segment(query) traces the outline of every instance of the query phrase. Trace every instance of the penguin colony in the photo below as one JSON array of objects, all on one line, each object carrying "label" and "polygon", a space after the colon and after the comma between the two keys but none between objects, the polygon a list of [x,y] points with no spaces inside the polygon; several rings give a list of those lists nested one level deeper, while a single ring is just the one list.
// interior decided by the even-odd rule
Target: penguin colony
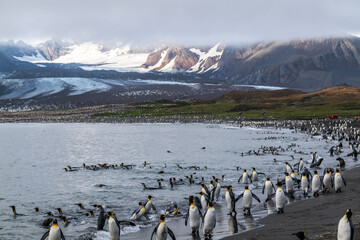
[{"label": "penguin colony", "polygon": [[[248,184],[257,181],[262,178],[266,179],[261,192],[266,196],[265,202],[275,201],[277,214],[284,214],[287,198],[296,198],[296,192],[301,197],[307,198],[311,197],[317,197],[321,194],[325,194],[333,190],[338,194],[346,184],[345,178],[341,175],[340,169],[345,166],[345,160],[339,156],[343,151],[342,141],[348,141],[352,153],[345,155],[356,159],[360,146],[360,130],[347,126],[346,122],[331,125],[321,124],[314,125],[310,123],[289,127],[298,131],[302,131],[311,136],[322,135],[323,139],[339,140],[339,144],[330,148],[329,152],[330,156],[339,155],[337,159],[339,164],[333,168],[320,168],[324,158],[317,156],[316,152],[310,152],[311,158],[309,162],[301,158],[292,167],[289,162],[284,162],[284,179],[277,179],[275,186],[270,176],[266,176],[266,173],[258,172],[254,167],[250,174],[240,167],[236,167],[237,171],[243,170],[237,182],[245,185],[242,194],[235,196],[232,185],[222,186],[221,182],[225,176],[216,177],[212,176],[208,187],[204,178],[194,177],[193,175],[187,176],[183,179],[169,178],[169,187],[173,188],[177,185],[198,184],[202,191],[197,192],[198,196],[190,195],[186,199],[188,203],[186,213],[182,214],[175,202],[171,208],[166,209],[165,214],[160,214],[158,223],[151,234],[150,239],[165,240],[169,237],[173,240],[177,239],[172,230],[167,226],[165,221],[166,217],[181,216],[185,218],[185,223],[192,235],[198,238],[203,235],[205,239],[211,239],[216,223],[216,216],[215,209],[219,198],[223,197],[231,219],[236,223],[232,228],[233,233],[237,233],[236,208],[237,202],[241,200],[244,215],[250,215],[254,199],[260,203],[260,199],[249,188]],[[107,221],[109,234],[112,240],[120,239],[120,226],[136,226],[134,222],[149,219],[149,211],[158,211],[152,202],[153,196],[148,195],[146,201],[139,202],[138,206],[128,218],[130,220],[118,220],[116,214],[111,211],[106,211],[100,204],[93,204],[91,209],[85,209],[82,203],[75,203],[80,209],[82,215],[87,216],[98,215],[97,230],[104,230]],[[42,225],[50,229],[43,234],[41,239],[58,240],[66,239],[62,229],[72,223],[63,213],[62,208],[56,208],[57,216],[50,212],[43,213],[49,217],[43,221]],[[351,218],[353,212],[349,208],[338,223],[337,236],[339,240],[354,240],[354,229]],[[130,170],[136,165],[126,165],[122,163],[118,165],[109,164],[88,165],[84,164],[80,167],[67,166],[64,170],[68,172],[83,170],[90,170],[94,171],[110,169],[121,169]],[[280,147],[262,147],[258,150],[250,150],[245,154],[268,154],[277,155],[286,149]],[[162,183],[165,179],[158,179],[158,187],[148,187],[145,183],[141,183],[144,190],[163,189]],[[292,234],[300,239],[309,239],[303,231]],[[16,212],[16,206],[10,206],[13,217],[24,216]],[[200,170],[199,166],[195,165],[186,168]],[[177,167],[181,170],[185,168],[177,163]],[[58,218],[62,223],[63,227],[58,226]],[[293,144],[288,146],[287,150],[297,145]],[[39,214],[40,210],[37,206],[34,210]],[[144,162],[143,166],[147,167],[148,163]],[[274,163],[278,161],[274,158]],[[226,193],[220,195],[222,191]],[[310,172],[309,168],[314,170]],[[203,169],[207,169],[206,165]]]}]

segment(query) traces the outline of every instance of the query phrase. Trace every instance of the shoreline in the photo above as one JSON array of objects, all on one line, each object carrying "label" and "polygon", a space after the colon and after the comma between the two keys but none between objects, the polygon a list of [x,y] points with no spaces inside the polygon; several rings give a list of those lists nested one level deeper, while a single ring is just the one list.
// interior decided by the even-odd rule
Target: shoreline
[{"label": "shoreline", "polygon": [[330,193],[320,195],[320,197],[297,201],[285,206],[285,213],[280,215],[276,214],[271,214],[261,219],[257,223],[260,227],[241,233],[222,238],[222,240],[251,239],[271,239],[284,240],[299,239],[291,234],[301,231],[305,231],[309,239],[337,239],[337,230],[338,222],[349,208],[353,210],[353,214],[352,219],[355,230],[354,239],[360,238],[360,205],[358,197],[360,196],[360,167],[356,167],[348,170],[341,172],[347,182],[347,186],[344,186],[341,193],[335,193],[333,189]]}]

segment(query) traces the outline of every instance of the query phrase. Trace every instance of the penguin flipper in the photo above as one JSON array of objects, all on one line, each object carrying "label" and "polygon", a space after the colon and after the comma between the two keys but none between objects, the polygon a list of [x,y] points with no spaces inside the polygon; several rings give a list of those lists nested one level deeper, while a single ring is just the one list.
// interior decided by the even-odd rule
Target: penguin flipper
[{"label": "penguin flipper", "polygon": [[156,210],[156,208],[152,203],[151,207],[155,212]]},{"label": "penguin flipper", "polygon": [[119,221],[120,226],[121,225],[136,226],[136,224],[130,221],[124,220],[120,220],[122,221]]},{"label": "penguin flipper", "polygon": [[343,182],[346,187],[346,182],[343,176],[341,176]]},{"label": "penguin flipper", "polygon": [[152,240],[154,235],[157,231],[159,224],[154,228],[154,229],[151,235],[151,236],[150,240]]},{"label": "penguin flipper", "polygon": [[267,175],[265,173],[261,172],[257,172],[258,175]]},{"label": "penguin flipper", "polygon": [[242,178],[242,175],[241,175],[238,180],[238,184],[241,180]]},{"label": "penguin flipper", "polygon": [[185,226],[187,226],[188,218],[189,218],[189,214],[190,206],[185,217]]},{"label": "penguin flipper", "polygon": [[49,235],[50,230],[49,229],[46,233],[45,232],[43,236],[42,236],[40,240],[45,240]]},{"label": "penguin flipper", "polygon": [[351,232],[351,237],[350,238],[351,240],[354,239],[354,227],[351,219],[349,219],[349,221]]},{"label": "penguin flipper", "polygon": [[150,219],[147,213],[146,212],[143,216],[148,220]]},{"label": "penguin flipper", "polygon": [[269,195],[265,201],[266,202],[267,202],[276,195],[274,194],[276,193],[271,193],[273,194]]},{"label": "penguin flipper", "polygon": [[61,238],[62,240],[66,240],[64,235],[61,229],[60,230]]},{"label": "penguin flipper", "polygon": [[243,197],[243,193],[239,195],[235,200],[235,202],[236,202],[242,198]]},{"label": "penguin flipper", "polygon": [[262,194],[264,194],[265,187],[265,183],[262,189]]},{"label": "penguin flipper", "polygon": [[251,192],[253,198],[254,198],[260,203],[261,202],[259,198],[253,193]]},{"label": "penguin flipper", "polygon": [[168,233],[173,240],[176,240],[176,238],[173,232],[172,231],[169,227],[167,227]]}]

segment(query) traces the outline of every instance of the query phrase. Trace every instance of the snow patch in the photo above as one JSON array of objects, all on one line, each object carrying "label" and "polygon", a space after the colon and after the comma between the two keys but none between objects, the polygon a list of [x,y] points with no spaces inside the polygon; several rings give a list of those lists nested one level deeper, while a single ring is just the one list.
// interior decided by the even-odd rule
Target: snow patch
[{"label": "snow patch", "polygon": [[170,72],[174,70],[173,68],[175,64],[175,61],[177,57],[176,55],[167,65],[163,67],[160,71],[165,72]]},{"label": "snow patch", "polygon": [[207,52],[202,52],[200,49],[192,48],[189,50],[191,51],[199,56],[199,59],[197,63],[188,70],[188,72],[194,72],[203,73],[208,71],[212,69],[216,69],[218,67],[217,63],[207,69],[203,67],[203,66],[208,58],[215,57],[219,57],[220,59],[224,51],[217,51],[218,48],[220,44],[218,43]]},{"label": "snow patch", "polygon": [[42,56],[38,50],[36,51],[36,55],[30,55],[32,56],[25,55],[21,57],[12,56],[16,59],[20,61],[24,61],[33,63],[48,62],[48,60],[47,60]]}]

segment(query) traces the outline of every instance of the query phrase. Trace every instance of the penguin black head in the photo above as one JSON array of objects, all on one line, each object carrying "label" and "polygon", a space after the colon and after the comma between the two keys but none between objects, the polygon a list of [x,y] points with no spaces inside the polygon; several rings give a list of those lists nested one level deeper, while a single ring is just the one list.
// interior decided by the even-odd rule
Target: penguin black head
[{"label": "penguin black head", "polygon": [[39,208],[37,207],[33,208],[35,209],[35,212],[39,212]]},{"label": "penguin black head", "polygon": [[149,195],[147,197],[149,200],[153,198],[151,197],[153,196]]},{"label": "penguin black head", "polygon": [[246,190],[248,190],[248,186],[246,184],[245,189]]},{"label": "penguin black head", "polygon": [[336,173],[339,173],[339,169],[337,167],[336,169]]},{"label": "penguin black head", "polygon": [[232,188],[232,186],[230,185],[225,187],[229,190],[233,189]]},{"label": "penguin black head", "polygon": [[246,169],[244,169],[244,172],[246,172]]},{"label": "penguin black head", "polygon": [[166,215],[160,215],[159,218],[161,221],[164,221],[166,217]]},{"label": "penguin black head", "polygon": [[209,207],[213,207],[214,206],[214,202],[210,202],[208,203]]},{"label": "penguin black head", "polygon": [[265,179],[268,181],[270,181],[270,178],[268,177]]},{"label": "penguin black head", "polygon": [[285,175],[288,176],[289,176],[289,173],[286,172]]},{"label": "penguin black head", "polygon": [[318,174],[318,173],[315,169],[314,174]]},{"label": "penguin black head", "polygon": [[53,221],[53,225],[56,225],[57,223],[57,219],[54,219]]},{"label": "penguin black head", "polygon": [[257,169],[254,167],[251,168],[255,171]]},{"label": "penguin black head", "polygon": [[201,196],[205,194],[203,192],[199,192],[195,194],[200,194]]},{"label": "penguin black head", "polygon": [[102,210],[100,209],[104,208],[100,205],[96,205],[98,209]]},{"label": "penguin black head", "polygon": [[353,211],[351,209],[347,209],[346,216],[347,214],[348,219],[350,219],[352,215]]},{"label": "penguin black head", "polygon": [[57,211],[61,214],[62,214],[62,209],[60,208],[56,208]]},{"label": "penguin black head", "polygon": [[283,186],[282,185],[280,181],[278,180],[276,185],[279,187]]},{"label": "penguin black head", "polygon": [[15,209],[15,205],[14,207],[13,205],[8,207],[12,208],[13,211],[15,211],[16,207]]},{"label": "penguin black head", "polygon": [[306,176],[306,173],[304,172],[303,171],[302,176]]},{"label": "penguin black head", "polygon": [[92,205],[91,206],[96,208],[100,206],[96,204],[94,204]]},{"label": "penguin black head", "polygon": [[177,204],[175,203],[174,202],[174,207],[177,208],[178,208]]},{"label": "penguin black head", "polygon": [[52,212],[47,212],[44,214],[47,214],[49,216],[53,216]]},{"label": "penguin black head", "polygon": [[112,212],[105,212],[105,214],[109,216],[113,216],[115,214]]},{"label": "penguin black head", "polygon": [[144,204],[141,202],[139,202],[138,205],[141,206]]},{"label": "penguin black head", "polygon": [[302,231],[299,232],[291,234],[297,236],[300,240],[304,240],[306,238],[306,234]]}]

